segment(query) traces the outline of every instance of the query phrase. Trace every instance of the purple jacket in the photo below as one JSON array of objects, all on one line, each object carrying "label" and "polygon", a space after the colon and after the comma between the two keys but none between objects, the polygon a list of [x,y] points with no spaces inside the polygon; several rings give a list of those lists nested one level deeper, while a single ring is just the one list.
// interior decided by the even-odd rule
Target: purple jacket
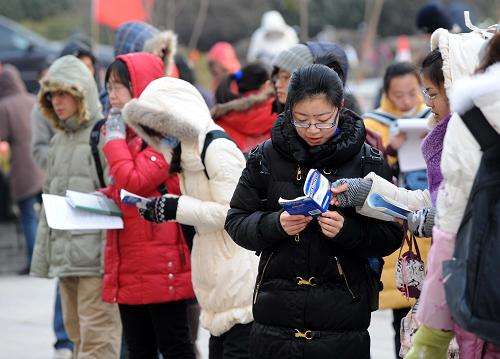
[{"label": "purple jacket", "polygon": [[434,206],[436,203],[437,195],[439,187],[443,179],[440,166],[444,138],[449,121],[452,115],[450,114],[439,122],[435,128],[429,133],[423,141],[421,147],[422,153],[427,166],[427,172],[430,196]]}]

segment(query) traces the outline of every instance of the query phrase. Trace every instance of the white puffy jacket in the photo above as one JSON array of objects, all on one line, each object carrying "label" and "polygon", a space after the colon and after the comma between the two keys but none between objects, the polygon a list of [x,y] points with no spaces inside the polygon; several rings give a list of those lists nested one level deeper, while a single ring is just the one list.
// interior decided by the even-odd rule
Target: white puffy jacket
[{"label": "white puffy jacket", "polygon": [[206,151],[205,162],[208,178],[204,171],[201,154],[206,135],[209,131],[221,128],[214,124],[207,106],[195,87],[184,81],[178,79],[165,77],[151,82],[137,100],[131,100],[124,109],[125,120],[151,145],[163,152],[168,161],[172,153],[161,144],[161,139],[168,135],[178,138],[181,143],[181,163],[182,171],[180,175],[181,195],[178,202],[176,222],[194,226],[196,230],[191,257],[193,287],[201,308],[201,324],[215,336],[223,334],[236,324],[244,324],[252,321],[252,295],[257,273],[258,256],[236,245],[224,229],[224,225],[231,198],[245,164],[244,156],[232,141],[225,139],[214,139]]}]

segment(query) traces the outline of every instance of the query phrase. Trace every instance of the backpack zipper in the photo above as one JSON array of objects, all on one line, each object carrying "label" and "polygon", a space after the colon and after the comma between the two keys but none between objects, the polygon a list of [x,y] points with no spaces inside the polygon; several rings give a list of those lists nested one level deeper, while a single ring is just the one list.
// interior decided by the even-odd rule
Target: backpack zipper
[{"label": "backpack zipper", "polygon": [[337,267],[339,274],[343,279],[347,289],[351,295],[353,299],[354,300],[358,299],[357,298],[351,289],[344,271],[343,270],[339,260],[337,256],[334,257]]},{"label": "backpack zipper", "polygon": [[267,260],[266,261],[265,265],[264,265],[262,273],[256,285],[255,292],[253,300],[253,304],[257,303],[256,302],[260,287],[261,284],[264,278],[264,275],[266,271],[268,265],[270,261],[272,256],[273,256],[274,252],[271,252],[271,253]]}]

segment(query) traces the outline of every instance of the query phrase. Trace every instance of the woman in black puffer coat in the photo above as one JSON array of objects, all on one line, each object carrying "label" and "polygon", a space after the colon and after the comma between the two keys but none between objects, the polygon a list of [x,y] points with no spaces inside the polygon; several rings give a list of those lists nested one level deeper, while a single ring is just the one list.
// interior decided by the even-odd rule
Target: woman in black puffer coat
[{"label": "woman in black puffer coat", "polygon": [[292,75],[285,111],[281,114],[272,131],[272,138],[252,151],[234,194],[226,221],[226,229],[236,243],[260,254],[259,272],[255,289],[253,311],[255,320],[251,336],[250,349],[253,358],[265,359],[270,358],[369,358],[370,340],[367,329],[370,322],[371,312],[378,295],[370,258],[387,256],[399,247],[403,238],[403,230],[398,224],[371,219],[358,215],[353,208],[342,209],[331,206],[330,210],[318,217],[293,216],[283,211],[278,203],[280,197],[290,199],[303,195],[303,184],[309,168],[317,168],[331,181],[344,177],[350,178],[362,176],[369,166],[382,176],[388,177],[385,164],[374,166],[361,158],[369,152],[364,144],[365,132],[362,119],[352,111],[342,108],[343,100],[342,82],[334,71],[322,65],[311,65],[298,70]]}]

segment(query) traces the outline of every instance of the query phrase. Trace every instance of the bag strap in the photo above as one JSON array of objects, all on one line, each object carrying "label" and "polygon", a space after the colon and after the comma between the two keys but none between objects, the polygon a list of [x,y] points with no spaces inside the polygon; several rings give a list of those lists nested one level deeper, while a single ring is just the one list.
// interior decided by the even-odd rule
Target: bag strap
[{"label": "bag strap", "polygon": [[415,249],[416,254],[418,259],[422,261],[420,251],[418,245],[418,243],[415,236],[412,233],[411,235],[411,241],[414,243]]},{"label": "bag strap", "polygon": [[487,150],[500,142],[500,136],[487,120],[481,110],[476,106],[475,106],[466,112],[461,116],[462,120],[474,137],[479,144],[483,152]]},{"label": "bag strap", "polygon": [[207,133],[205,137],[203,148],[201,154],[201,160],[204,167],[204,171],[207,178],[209,178],[208,172],[207,172],[205,164],[205,159],[207,150],[210,144],[216,139],[220,138],[224,138],[234,142],[225,131],[219,130],[212,130]]},{"label": "bag strap", "polygon": [[95,123],[91,131],[90,135],[89,144],[91,148],[91,152],[95,163],[97,173],[100,186],[102,188],[106,187],[104,179],[104,173],[101,161],[99,154],[99,150],[98,146],[100,139],[100,133],[101,129],[105,122],[105,119],[101,119]]},{"label": "bag strap", "polygon": [[365,143],[363,146],[363,154],[361,160],[362,174],[362,178],[371,172],[374,172],[380,174],[383,166],[384,161],[381,152],[377,149]]}]

